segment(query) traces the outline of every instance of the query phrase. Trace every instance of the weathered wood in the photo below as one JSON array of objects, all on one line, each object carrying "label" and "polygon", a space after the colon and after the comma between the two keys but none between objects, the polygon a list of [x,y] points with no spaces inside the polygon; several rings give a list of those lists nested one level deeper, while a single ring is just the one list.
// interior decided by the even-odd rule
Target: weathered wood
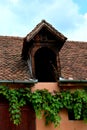
[{"label": "weathered wood", "polygon": [[36,130],[35,119],[35,113],[32,107],[30,106],[26,106],[22,108],[21,109],[22,114],[21,115],[21,124],[17,126],[14,125],[12,121],[10,121],[10,117],[9,110],[8,112],[9,107],[7,103],[0,103],[0,130]]}]

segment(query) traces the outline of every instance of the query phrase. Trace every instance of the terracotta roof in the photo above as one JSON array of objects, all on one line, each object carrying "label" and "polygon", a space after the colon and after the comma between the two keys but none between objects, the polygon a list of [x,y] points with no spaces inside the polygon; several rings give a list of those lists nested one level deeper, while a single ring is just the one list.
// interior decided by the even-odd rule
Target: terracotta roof
[{"label": "terracotta roof", "polygon": [[[23,44],[23,38],[16,37],[0,36],[0,80],[29,80],[30,76],[29,74],[29,70],[27,64],[27,62],[22,60],[21,57],[22,48]],[[70,77],[70,78],[77,79],[87,79],[87,42],[83,42],[67,41],[64,45],[60,52],[61,68],[61,72],[63,77],[67,79]]]},{"label": "terracotta roof", "polygon": [[31,39],[33,39],[34,36],[44,27],[45,27],[51,32],[58,38],[59,38],[64,41],[67,39],[65,36],[58,31],[50,24],[44,20],[43,20],[29,33],[26,37],[28,43]]},{"label": "terracotta roof", "polygon": [[[29,80],[30,76],[29,71],[27,64],[27,62],[22,60],[21,57],[22,48],[23,44],[23,38],[18,37],[0,36],[0,80]],[[62,77],[68,79],[69,77],[77,80],[77,79],[81,80],[82,79],[87,79],[87,42],[83,42],[67,41],[64,45],[60,52],[61,68]]]},{"label": "terracotta roof", "polygon": [[87,81],[87,42],[70,41],[69,41],[66,41],[66,42],[60,52],[61,66],[61,73],[62,77],[67,78],[65,79],[72,78],[77,80],[78,78],[79,80],[86,79]]},{"label": "terracotta roof", "polygon": [[29,80],[29,73],[27,63],[22,60],[21,57],[22,46],[23,42],[23,38],[16,37],[0,36],[0,80]]},{"label": "terracotta roof", "polygon": [[[17,37],[1,36],[0,37],[0,80],[19,80],[26,81],[30,79],[29,67],[28,66],[26,61],[22,60],[21,55],[22,51],[23,43],[24,38]],[[87,80],[87,42],[66,41],[60,52],[61,68],[61,75],[66,79],[71,78],[80,80],[85,79]],[[62,34],[57,31],[49,24],[45,21],[43,20],[40,24],[36,26],[32,32],[27,35],[27,40],[29,40],[34,37],[37,32],[40,29],[44,26],[47,26],[47,28],[52,29],[55,34],[64,39],[67,39]]]}]

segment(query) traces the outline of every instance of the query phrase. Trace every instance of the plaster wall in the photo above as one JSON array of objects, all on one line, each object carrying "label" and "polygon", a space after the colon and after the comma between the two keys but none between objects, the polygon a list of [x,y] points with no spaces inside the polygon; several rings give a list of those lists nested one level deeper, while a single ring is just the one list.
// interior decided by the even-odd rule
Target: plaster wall
[{"label": "plaster wall", "polygon": [[[45,125],[45,121],[44,117],[41,119],[37,119],[36,117],[36,130],[87,130],[87,124],[83,121],[78,121],[70,120],[68,119],[68,115],[67,110],[63,110],[60,112],[61,120],[60,125],[57,127],[55,129],[53,124],[51,124],[47,126]],[[55,90],[58,90],[59,92],[59,88],[57,83],[37,83],[32,89],[32,91],[35,91],[37,89],[47,89],[51,92]]]}]

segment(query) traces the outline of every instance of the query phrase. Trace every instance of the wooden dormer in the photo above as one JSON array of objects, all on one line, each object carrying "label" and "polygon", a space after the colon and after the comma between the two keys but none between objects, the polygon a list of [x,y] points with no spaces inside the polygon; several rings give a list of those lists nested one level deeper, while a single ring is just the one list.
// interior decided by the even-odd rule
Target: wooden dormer
[{"label": "wooden dormer", "polygon": [[67,38],[59,32],[51,25],[44,20],[43,20],[25,37],[24,40],[22,52],[22,58],[28,62],[29,68],[31,74],[31,78],[37,78],[39,82],[55,82],[57,77],[56,78],[55,73],[54,71],[56,70],[59,78],[61,73],[60,66],[59,52]]}]

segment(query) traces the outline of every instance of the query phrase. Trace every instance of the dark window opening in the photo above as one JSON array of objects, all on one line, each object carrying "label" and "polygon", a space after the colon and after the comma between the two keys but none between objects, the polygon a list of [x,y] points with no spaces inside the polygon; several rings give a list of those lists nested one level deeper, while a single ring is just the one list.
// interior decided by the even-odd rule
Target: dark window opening
[{"label": "dark window opening", "polygon": [[[69,120],[76,120],[78,119],[75,119],[74,112],[73,110],[68,110],[68,116]],[[84,120],[83,119],[83,117],[79,117],[81,118],[77,120]]]},{"label": "dark window opening", "polygon": [[56,80],[55,76],[54,67],[58,66],[57,65],[56,60],[56,56],[54,52],[50,49],[46,47],[43,47],[38,50],[37,51],[35,54],[35,75],[39,82],[55,82]]}]

